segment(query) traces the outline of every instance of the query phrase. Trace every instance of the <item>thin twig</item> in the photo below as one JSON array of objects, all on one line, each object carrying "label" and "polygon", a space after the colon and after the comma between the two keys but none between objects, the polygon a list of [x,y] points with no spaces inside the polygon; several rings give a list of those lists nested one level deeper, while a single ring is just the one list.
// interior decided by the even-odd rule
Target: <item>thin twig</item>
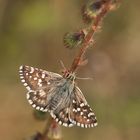
[{"label": "thin twig", "polygon": [[42,136],[41,140],[48,140],[48,134],[50,127],[52,124],[54,120],[53,119],[50,115],[47,120],[47,124],[46,124],[43,134],[42,132]]},{"label": "thin twig", "polygon": [[40,140],[61,140],[62,139],[61,136],[61,132],[60,128],[55,120],[50,116],[49,117],[47,120],[47,123],[45,127],[44,132],[43,132]]}]

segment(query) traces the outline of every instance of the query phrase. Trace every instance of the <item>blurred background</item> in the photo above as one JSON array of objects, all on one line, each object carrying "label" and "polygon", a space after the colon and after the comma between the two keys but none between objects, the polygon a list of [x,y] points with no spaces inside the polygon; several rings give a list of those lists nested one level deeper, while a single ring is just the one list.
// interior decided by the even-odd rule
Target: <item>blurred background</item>
[{"label": "blurred background", "polygon": [[[74,31],[84,26],[82,20],[80,10],[85,1],[83,0],[11,0],[1,0],[0,3],[0,105],[0,140],[23,140],[38,131],[42,131],[45,126],[46,121],[39,121],[34,118],[32,108],[28,103],[26,99],[26,90],[20,81],[18,71],[19,66],[23,64],[40,68],[59,73],[62,68],[59,62],[59,59],[63,61],[66,67],[70,66],[72,61],[78,50],[78,49],[69,50],[63,47],[63,35],[69,31]],[[64,140],[129,140],[136,140],[140,139],[140,52],[140,27],[139,10],[140,0],[124,0],[119,9],[108,14],[103,23],[103,26],[101,30],[96,36],[96,43],[95,47],[91,47],[86,54],[86,57],[89,61],[87,65],[80,68],[77,73],[77,77],[93,77],[93,81],[87,80],[78,80],[77,82],[90,105],[94,110],[98,120],[98,125],[96,128],[84,129],[77,127],[68,128],[62,127],[63,137]]]}]

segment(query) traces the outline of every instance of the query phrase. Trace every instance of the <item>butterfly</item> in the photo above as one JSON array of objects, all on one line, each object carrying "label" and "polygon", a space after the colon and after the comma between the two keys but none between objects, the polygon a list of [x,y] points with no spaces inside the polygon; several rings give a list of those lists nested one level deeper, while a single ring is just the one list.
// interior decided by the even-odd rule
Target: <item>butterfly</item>
[{"label": "butterfly", "polygon": [[76,77],[75,78],[75,73],[65,70],[65,71],[62,76],[56,73],[51,72],[36,68],[28,66],[20,66],[19,71],[21,81],[28,91],[27,94],[27,98],[28,102],[32,105],[32,107],[38,110],[45,112],[49,112],[51,116],[53,117],[57,123],[66,127],[71,127],[75,125],[86,128],[97,126],[97,121],[96,117],[86,100],[80,89],[76,85],[75,81]]}]

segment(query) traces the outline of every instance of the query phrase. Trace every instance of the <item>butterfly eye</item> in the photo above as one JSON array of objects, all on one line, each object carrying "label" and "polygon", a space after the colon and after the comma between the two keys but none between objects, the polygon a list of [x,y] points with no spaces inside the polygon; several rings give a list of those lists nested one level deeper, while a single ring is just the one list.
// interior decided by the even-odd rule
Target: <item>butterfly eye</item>
[{"label": "butterfly eye", "polygon": [[68,79],[70,76],[70,74],[68,72],[66,76]]}]

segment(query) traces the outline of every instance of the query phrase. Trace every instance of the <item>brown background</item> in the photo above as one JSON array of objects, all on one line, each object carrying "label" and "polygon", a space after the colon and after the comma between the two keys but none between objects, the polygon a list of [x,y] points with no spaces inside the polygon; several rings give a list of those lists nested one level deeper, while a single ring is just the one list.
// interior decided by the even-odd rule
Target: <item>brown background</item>
[{"label": "brown background", "polygon": [[[24,64],[60,73],[61,67],[59,61],[61,59],[68,68],[78,50],[68,50],[63,47],[62,39],[65,32],[69,31],[73,31],[83,26],[80,13],[80,7],[84,4],[84,0],[35,0],[1,0],[0,3],[0,105],[0,140],[20,140],[33,134],[37,131],[42,131],[45,125],[44,121],[39,121],[35,120],[32,114],[32,109],[27,102],[26,97],[26,90],[19,80],[18,69],[21,64]],[[92,108],[94,109],[98,119],[98,127],[91,129],[83,129],[78,127],[68,128],[62,127],[63,135],[65,140],[130,140],[138,140],[140,137],[140,60],[140,27],[139,10],[140,0],[124,0],[119,9],[109,14],[105,19],[101,32],[96,35],[96,47],[91,47],[85,56],[90,60],[88,64],[77,71],[77,77],[93,77],[93,81],[83,80],[77,80],[78,84]]]}]

